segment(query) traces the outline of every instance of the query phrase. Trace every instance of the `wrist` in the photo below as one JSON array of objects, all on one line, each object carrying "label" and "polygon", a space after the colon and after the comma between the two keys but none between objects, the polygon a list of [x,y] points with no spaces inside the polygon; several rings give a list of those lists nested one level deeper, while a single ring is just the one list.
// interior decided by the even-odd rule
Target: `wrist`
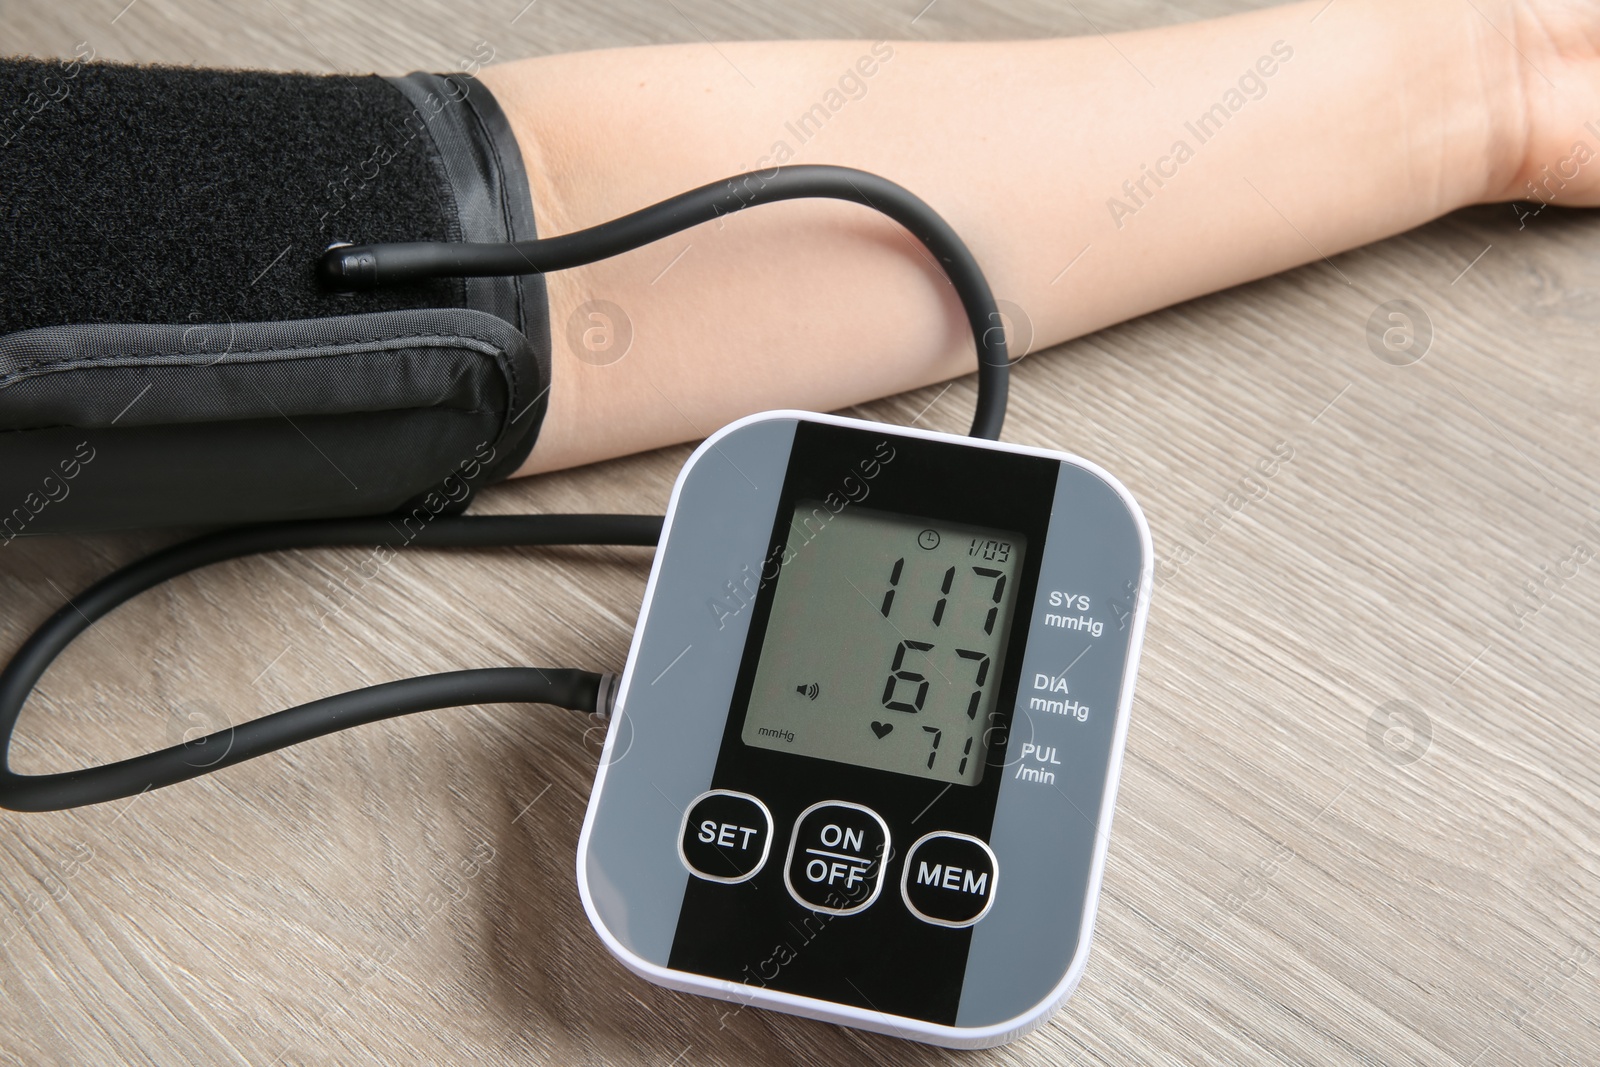
[{"label": "wrist", "polygon": [[1461,88],[1481,114],[1486,148],[1477,170],[1483,186],[1468,203],[1491,203],[1518,200],[1560,201],[1564,206],[1592,206],[1600,202],[1594,171],[1582,168],[1596,156],[1600,132],[1600,98],[1593,73],[1600,50],[1600,21],[1593,10],[1583,6],[1534,0],[1477,0],[1460,8],[1456,17],[1465,22],[1465,49],[1459,69],[1474,80]]},{"label": "wrist", "polygon": [[1526,180],[1526,173],[1533,150],[1529,79],[1542,77],[1531,68],[1525,50],[1530,44],[1524,29],[1518,3],[1506,2],[1483,4],[1481,11],[1465,4],[1458,16],[1467,20],[1471,61],[1463,64],[1463,72],[1476,77],[1473,86],[1485,129],[1486,149],[1479,167],[1483,186],[1469,203],[1491,203],[1514,199]]},{"label": "wrist", "polygon": [[1432,59],[1409,68],[1402,90],[1405,100],[1431,99],[1437,102],[1436,110],[1420,109],[1410,115],[1407,152],[1437,140],[1437,215],[1473,204],[1506,200],[1520,184],[1529,149],[1526,67],[1515,46],[1516,4],[1509,2],[1438,0],[1402,9],[1415,40],[1433,40],[1427,52]]}]

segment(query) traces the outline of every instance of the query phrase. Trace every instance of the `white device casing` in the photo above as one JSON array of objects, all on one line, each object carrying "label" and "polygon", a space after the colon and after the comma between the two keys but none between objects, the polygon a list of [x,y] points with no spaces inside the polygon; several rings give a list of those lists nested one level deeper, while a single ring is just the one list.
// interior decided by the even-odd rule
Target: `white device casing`
[{"label": "white device casing", "polygon": [[[631,971],[658,985],[739,1004],[759,1007],[950,1048],[963,1049],[989,1048],[1017,1039],[1041,1025],[1076,988],[1086,966],[1092,940],[1093,920],[1102,880],[1137,671],[1153,584],[1154,561],[1149,526],[1137,503],[1121,482],[1095,463],[1063,452],[788,409],[753,414],[726,425],[701,443],[689,457],[675,482],[635,630],[579,840],[577,870],[580,897],[589,920],[611,953]],[[637,956],[608,928],[596,905],[587,874],[589,849],[598,807],[635,677],[644,619],[649,616],[684,482],[697,463],[729,435],[752,423],[784,418],[875,430],[902,436],[1035,456],[1070,463],[1100,478],[1120,497],[1134,519],[1140,541],[1142,565],[1136,596],[1102,806],[1091,863],[1080,940],[1066,972],[1056,987],[1029,1009],[1003,1022],[978,1028],[944,1025],[668,968]]]}]

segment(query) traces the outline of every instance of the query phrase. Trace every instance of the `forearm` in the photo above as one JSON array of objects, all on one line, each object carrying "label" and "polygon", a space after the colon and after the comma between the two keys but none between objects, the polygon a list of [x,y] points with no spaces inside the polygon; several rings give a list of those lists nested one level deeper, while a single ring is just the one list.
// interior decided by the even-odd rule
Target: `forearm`
[{"label": "forearm", "polygon": [[[558,56],[487,69],[482,76],[511,114],[530,167],[542,233],[585,227],[716,178],[781,162],[834,162],[881,173],[926,198],[968,241],[1000,297],[1021,307],[1032,323],[1034,349],[1158,308],[1396,233],[1490,195],[1510,182],[1517,113],[1492,91],[1511,81],[1510,48],[1470,8],[1337,1],[1318,17],[1321,1],[1109,38],[968,44],[821,42],[691,45]],[[947,284],[895,226],[852,204],[792,203],[754,210],[626,256],[549,278],[556,367],[549,417],[526,472],[564,467],[701,436],[739,414],[779,405],[827,410],[956,376],[972,369],[971,340]],[[582,360],[567,342],[568,318],[588,299],[613,301],[631,320],[632,349],[617,363]],[[863,90],[828,97],[849,70]]]}]

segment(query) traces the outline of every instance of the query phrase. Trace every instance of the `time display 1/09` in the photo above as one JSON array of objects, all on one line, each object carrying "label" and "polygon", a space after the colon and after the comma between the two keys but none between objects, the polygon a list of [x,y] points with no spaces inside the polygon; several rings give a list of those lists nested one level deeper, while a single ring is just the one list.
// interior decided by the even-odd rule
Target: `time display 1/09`
[{"label": "time display 1/09", "polygon": [[810,532],[780,570],[742,732],[745,744],[965,785],[980,782],[1026,545],[1020,534],[850,506],[835,515],[819,501],[801,501],[795,509],[790,528]]}]

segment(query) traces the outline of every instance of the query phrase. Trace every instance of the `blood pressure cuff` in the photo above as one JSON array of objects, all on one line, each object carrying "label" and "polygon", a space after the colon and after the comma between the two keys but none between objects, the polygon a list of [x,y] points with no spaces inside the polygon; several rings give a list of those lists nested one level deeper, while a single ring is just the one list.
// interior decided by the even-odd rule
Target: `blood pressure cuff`
[{"label": "blood pressure cuff", "polygon": [[357,294],[326,293],[314,279],[314,263],[329,243],[428,240],[503,242],[536,236],[527,178],[512,130],[488,90],[471,76],[331,77],[97,64],[84,55],[69,61],[0,60],[0,163],[4,253],[0,261],[0,544],[19,535],[210,523],[463,509],[475,490],[514,471],[528,457],[544,415],[551,375],[547,299],[541,278],[448,279]]}]

